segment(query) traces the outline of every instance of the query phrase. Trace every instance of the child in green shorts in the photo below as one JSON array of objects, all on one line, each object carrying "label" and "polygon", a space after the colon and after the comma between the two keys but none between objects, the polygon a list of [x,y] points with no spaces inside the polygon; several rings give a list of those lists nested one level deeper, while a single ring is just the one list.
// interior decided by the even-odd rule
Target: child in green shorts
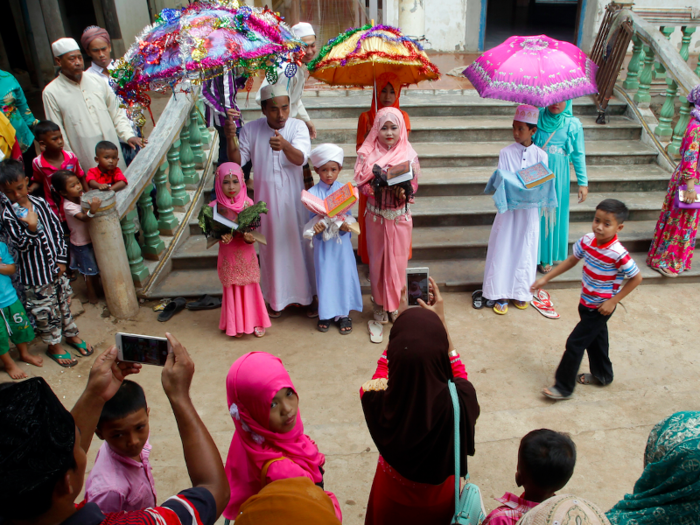
[{"label": "child in green shorts", "polygon": [[28,377],[15,363],[9,353],[10,348],[9,341],[13,342],[19,351],[21,360],[36,366],[42,366],[43,361],[41,357],[31,355],[28,351],[27,343],[33,340],[35,335],[24,308],[16,293],[9,276],[15,273],[16,267],[13,259],[5,243],[0,242],[0,360],[4,364],[5,370],[12,379],[22,379]]}]

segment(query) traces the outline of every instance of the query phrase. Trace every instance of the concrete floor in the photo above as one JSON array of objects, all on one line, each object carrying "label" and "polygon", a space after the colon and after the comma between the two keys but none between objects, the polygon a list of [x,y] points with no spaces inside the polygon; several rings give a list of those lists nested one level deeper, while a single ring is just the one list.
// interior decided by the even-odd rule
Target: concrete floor
[{"label": "concrete floor", "polygon": [[[700,410],[699,386],[700,362],[697,352],[696,328],[683,313],[696,310],[699,284],[669,284],[663,287],[652,285],[641,286],[618,309],[610,322],[615,382],[606,388],[579,387],[573,400],[556,404],[540,396],[540,388],[550,384],[568,335],[577,321],[577,290],[552,290],[553,299],[562,319],[549,321],[530,308],[523,312],[513,309],[503,318],[487,310],[473,311],[468,294],[446,294],[447,317],[455,345],[461,352],[483,410],[476,429],[476,456],[469,461],[472,481],[480,485],[488,511],[505,491],[519,492],[513,480],[519,439],[531,429],[544,427],[569,432],[578,446],[578,463],[573,477],[562,492],[577,493],[608,509],[631,489],[642,470],[644,447],[652,425],[677,410]],[[246,351],[263,350],[282,357],[299,393],[305,429],[327,456],[326,488],[339,496],[347,525],[363,524],[366,503],[378,455],[365,425],[358,394],[359,385],[371,377],[383,346],[369,343],[364,326],[370,315],[369,297],[365,295],[365,313],[354,314],[355,330],[351,336],[340,336],[336,329],[322,335],[301,312],[285,313],[260,341],[250,336],[234,340],[218,331],[219,311],[182,312],[170,323],[160,324],[146,303],[135,320],[121,321],[101,317],[102,306],[85,305],[85,312],[76,319],[82,335],[102,350],[112,343],[116,331],[159,335],[169,329],[186,345],[198,366],[192,388],[192,398],[225,458],[233,429],[225,399],[225,377],[231,363]],[[174,420],[160,385],[159,368],[147,366],[136,379],[144,386],[151,411],[152,458],[159,502],[189,483]],[[67,407],[71,407],[84,387],[92,359],[83,359],[73,370],[64,370],[48,361],[42,369],[21,365],[29,372],[46,378]],[[89,468],[101,442],[96,439],[89,455]],[[33,343],[33,352],[43,352],[43,346]],[[84,295],[78,283],[77,297]],[[9,379],[0,372],[0,380]]]}]

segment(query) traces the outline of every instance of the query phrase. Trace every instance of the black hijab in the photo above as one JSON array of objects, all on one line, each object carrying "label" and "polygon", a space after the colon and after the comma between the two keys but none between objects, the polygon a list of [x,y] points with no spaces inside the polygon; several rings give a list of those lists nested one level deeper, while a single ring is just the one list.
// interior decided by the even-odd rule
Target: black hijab
[{"label": "black hijab", "polygon": [[447,380],[454,380],[460,404],[460,448],[463,459],[460,470],[461,477],[467,473],[466,455],[474,455],[474,426],[480,410],[474,388],[469,381],[453,377],[448,350],[449,344],[446,331],[440,319],[434,312],[421,308],[413,308],[402,313],[392,327],[387,354],[388,364],[388,385],[386,391],[365,391],[361,401],[369,431],[380,453],[389,464],[404,477],[414,482],[439,485],[455,472],[454,459],[454,413]]}]

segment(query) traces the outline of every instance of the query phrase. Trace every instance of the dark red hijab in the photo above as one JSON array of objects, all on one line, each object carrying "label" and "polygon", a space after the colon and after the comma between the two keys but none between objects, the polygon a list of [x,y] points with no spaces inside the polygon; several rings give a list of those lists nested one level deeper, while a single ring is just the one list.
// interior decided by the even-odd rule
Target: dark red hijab
[{"label": "dark red hijab", "polygon": [[387,354],[388,364],[388,385],[385,391],[366,391],[361,399],[366,421],[371,435],[380,453],[389,464],[404,477],[414,482],[438,485],[454,474],[454,414],[447,380],[453,380],[456,386],[460,403],[460,445],[463,459],[460,470],[462,476],[467,473],[466,455],[473,455],[475,423],[480,411],[474,387],[469,381],[453,377],[448,351],[449,344],[446,331],[440,319],[434,312],[421,308],[413,308],[402,313],[392,327]]}]

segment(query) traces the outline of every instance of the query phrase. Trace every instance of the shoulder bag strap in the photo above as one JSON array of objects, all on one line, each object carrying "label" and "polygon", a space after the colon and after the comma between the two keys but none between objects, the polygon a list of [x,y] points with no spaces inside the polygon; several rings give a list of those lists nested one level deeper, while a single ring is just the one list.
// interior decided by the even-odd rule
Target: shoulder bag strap
[{"label": "shoulder bag strap", "polygon": [[453,381],[449,379],[448,384],[452,402],[454,414],[454,440],[455,462],[455,514],[457,514],[460,497],[460,435],[459,431],[460,419],[459,401],[457,395],[456,387]]},{"label": "shoulder bag strap", "polygon": [[283,457],[277,457],[279,458],[274,458],[269,460],[264,464],[262,469],[261,472],[261,488],[265,487],[266,485],[266,479],[268,470],[271,464],[277,461],[288,459],[289,458]]},{"label": "shoulder bag strap", "polygon": [[545,143],[543,145],[541,148],[543,150],[544,150],[549,142],[552,138],[556,132],[557,131],[553,132],[552,132]]}]

